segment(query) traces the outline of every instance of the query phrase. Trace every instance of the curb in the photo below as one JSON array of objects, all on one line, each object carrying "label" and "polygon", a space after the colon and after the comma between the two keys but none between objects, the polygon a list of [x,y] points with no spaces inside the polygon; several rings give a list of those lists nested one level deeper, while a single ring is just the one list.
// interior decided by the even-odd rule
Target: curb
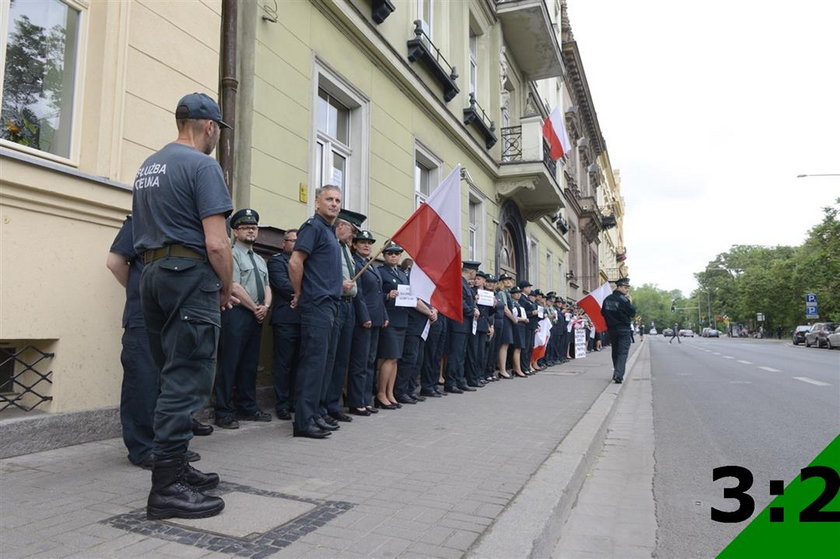
[{"label": "curb", "polygon": [[[605,438],[608,423],[612,416],[623,386],[610,383],[572,429],[540,466],[511,502],[465,554],[464,558],[479,559],[505,557],[529,557],[539,558],[550,557],[560,537],[560,531],[568,518],[581,488],[598,455]],[[628,360],[626,379],[630,377],[642,348],[643,340]]]}]

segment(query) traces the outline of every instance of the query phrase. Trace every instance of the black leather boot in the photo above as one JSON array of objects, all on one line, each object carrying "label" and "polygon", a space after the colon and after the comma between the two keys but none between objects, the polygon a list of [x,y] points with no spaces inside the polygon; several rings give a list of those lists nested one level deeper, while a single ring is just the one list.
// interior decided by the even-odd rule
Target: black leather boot
[{"label": "black leather boot", "polygon": [[221,498],[205,495],[189,484],[185,479],[187,463],[183,456],[165,460],[155,460],[152,472],[152,488],[149,495],[147,505],[147,519],[184,518],[202,518],[209,517],[219,514],[224,508],[224,502]]},{"label": "black leather boot", "polygon": [[184,469],[184,481],[199,491],[206,491],[214,488],[218,486],[220,479],[219,475],[216,473],[205,473],[198,470],[193,467],[187,462]]}]

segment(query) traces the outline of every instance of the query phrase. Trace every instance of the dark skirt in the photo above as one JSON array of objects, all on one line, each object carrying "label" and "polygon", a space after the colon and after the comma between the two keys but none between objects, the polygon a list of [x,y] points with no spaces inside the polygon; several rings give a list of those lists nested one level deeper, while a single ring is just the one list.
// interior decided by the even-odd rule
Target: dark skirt
[{"label": "dark skirt", "polygon": [[498,322],[499,326],[497,330],[497,335],[499,335],[499,344],[512,344],[514,340],[514,325],[506,316],[500,321]]},{"label": "dark skirt", "polygon": [[513,329],[513,342],[511,343],[511,347],[520,349],[525,347],[527,332],[525,323],[520,323],[515,325]]},{"label": "dark skirt", "polygon": [[390,326],[380,329],[379,340],[379,344],[377,357],[380,359],[398,359],[402,357],[406,331],[406,327],[397,327]]}]

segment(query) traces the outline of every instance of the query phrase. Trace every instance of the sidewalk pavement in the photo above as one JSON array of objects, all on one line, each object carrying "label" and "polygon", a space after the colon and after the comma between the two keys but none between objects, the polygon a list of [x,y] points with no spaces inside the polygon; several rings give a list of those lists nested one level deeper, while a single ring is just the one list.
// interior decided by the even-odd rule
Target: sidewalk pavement
[{"label": "sidewalk pavement", "polygon": [[[477,557],[537,557],[555,546],[556,526],[566,519],[588,468],[600,450],[605,425],[621,386],[612,384],[609,350],[551,368],[527,379],[501,380],[473,393],[455,394],[367,417],[356,417],[327,440],[291,438],[291,422],[243,423],[238,431],[217,430],[209,437],[194,437],[190,448],[202,454],[198,469],[219,472],[223,481],[214,493],[226,498],[226,510],[217,517],[195,520],[146,521],[144,512],[151,474],[128,464],[121,439],[112,439],[0,460],[0,535],[4,558],[84,558],[361,557]],[[509,512],[529,509],[536,512],[507,521]],[[631,346],[631,365],[639,352],[639,343]],[[515,543],[513,555],[505,551]]]}]

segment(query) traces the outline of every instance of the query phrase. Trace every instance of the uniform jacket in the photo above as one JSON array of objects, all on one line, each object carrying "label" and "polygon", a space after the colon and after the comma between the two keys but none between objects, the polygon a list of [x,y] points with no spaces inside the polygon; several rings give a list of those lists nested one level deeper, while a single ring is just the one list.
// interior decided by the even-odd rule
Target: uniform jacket
[{"label": "uniform jacket", "polygon": [[[480,314],[478,320],[476,332],[489,332],[489,327],[493,325],[494,318],[493,317],[495,307],[491,306],[477,305],[476,303],[476,308],[478,308]],[[472,290],[475,300],[477,300],[477,296],[478,288],[473,286]]]},{"label": "uniform jacket", "polygon": [[[369,266],[357,281],[358,289],[358,294],[354,300],[356,315],[356,322],[359,326],[370,320],[373,327],[381,327],[388,318],[384,295],[382,291],[383,282],[378,269],[374,266]],[[366,265],[366,260],[358,254],[354,254],[355,269],[357,274]]]},{"label": "uniform jacket", "polygon": [[[409,280],[406,275],[398,266],[392,267],[385,265],[379,268],[379,273],[382,279],[382,287],[383,299],[391,292],[389,291],[398,289],[398,285],[402,284],[409,285]],[[386,307],[389,319],[389,327],[406,328],[408,324],[408,309],[405,307],[396,307],[395,298],[386,300]]]},{"label": "uniform jacket", "polygon": [[289,255],[282,252],[270,257],[267,264],[268,268],[269,284],[272,290],[272,312],[270,325],[285,324],[300,324],[300,309],[291,309],[290,304],[294,291],[288,274],[289,262]]},{"label": "uniform jacket", "polygon": [[617,290],[605,298],[602,307],[601,312],[607,324],[608,330],[627,331],[631,331],[631,324],[637,313],[635,308],[626,296]]},{"label": "uniform jacket", "polygon": [[466,279],[462,278],[463,318],[463,322],[450,321],[451,332],[472,334],[473,313],[476,307],[474,294]]}]

